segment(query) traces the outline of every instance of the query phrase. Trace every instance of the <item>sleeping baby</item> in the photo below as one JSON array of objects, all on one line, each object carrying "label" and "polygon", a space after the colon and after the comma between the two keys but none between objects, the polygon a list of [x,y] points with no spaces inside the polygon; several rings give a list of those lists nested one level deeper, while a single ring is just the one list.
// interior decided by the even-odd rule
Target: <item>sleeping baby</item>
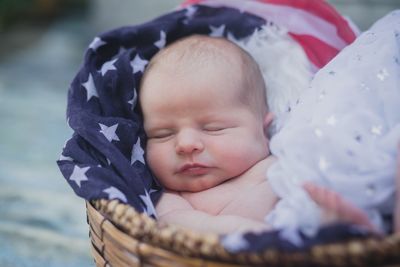
[{"label": "sleeping baby", "polygon": [[[274,117],[266,105],[265,84],[257,64],[249,54],[233,43],[224,39],[193,35],[173,43],[154,56],[147,67],[141,82],[140,101],[144,119],[144,126],[147,137],[146,155],[149,166],[162,185],[166,189],[156,207],[159,221],[182,226],[202,232],[228,233],[236,231],[260,231],[272,229],[263,219],[277,204],[279,197],[272,189],[269,181],[265,174],[277,159],[269,153],[268,129]],[[334,193],[313,185],[309,184],[304,187],[313,199],[314,195],[330,218],[356,223],[375,230],[364,213]],[[328,196],[321,202],[321,192]]]}]

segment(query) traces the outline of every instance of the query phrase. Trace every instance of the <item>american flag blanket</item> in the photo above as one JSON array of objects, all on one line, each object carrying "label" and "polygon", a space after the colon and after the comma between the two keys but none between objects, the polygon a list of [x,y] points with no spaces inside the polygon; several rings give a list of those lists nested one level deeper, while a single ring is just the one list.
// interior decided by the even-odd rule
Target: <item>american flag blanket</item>
[{"label": "american flag blanket", "polygon": [[[201,34],[224,37],[245,38],[267,23],[274,23],[287,28],[291,37],[302,47],[315,71],[322,67],[344,47],[355,39],[357,32],[335,9],[322,0],[191,0],[184,3],[176,10],[141,25],[122,27],[99,35],[93,39],[86,52],[83,64],[71,84],[68,93],[67,122],[74,132],[72,137],[66,142],[60,158],[57,163],[64,177],[77,195],[87,200],[102,199],[117,199],[132,206],[137,210],[156,218],[154,206],[163,190],[146,165],[145,148],[146,140],[138,101],[139,85],[142,74],[152,56],[168,44],[182,37],[192,34]],[[222,237],[227,248],[233,251],[258,250],[272,245],[284,249],[293,249],[297,247],[283,238],[277,232],[260,235],[250,234],[242,236],[233,235]],[[304,238],[304,246],[341,239],[360,234],[350,228],[337,226],[334,230],[323,231],[313,239]]]}]

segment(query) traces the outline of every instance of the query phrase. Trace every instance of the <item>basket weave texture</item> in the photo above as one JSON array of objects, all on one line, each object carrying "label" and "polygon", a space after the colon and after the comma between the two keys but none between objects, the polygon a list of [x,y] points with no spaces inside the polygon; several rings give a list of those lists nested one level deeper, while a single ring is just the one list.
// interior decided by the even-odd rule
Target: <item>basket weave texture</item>
[{"label": "basket weave texture", "polygon": [[92,254],[97,266],[111,266],[115,267],[134,266],[202,266],[216,267],[243,266],[374,266],[400,266],[400,233],[381,238],[372,238],[360,240],[355,240],[332,244],[317,245],[306,251],[293,253],[281,252],[275,249],[268,249],[260,253],[230,253],[224,249],[220,242],[219,236],[215,234],[202,234],[186,229],[160,223],[144,214],[137,213],[131,206],[120,203],[116,200],[99,200],[87,203],[87,212],[90,229],[90,236],[92,244]]}]

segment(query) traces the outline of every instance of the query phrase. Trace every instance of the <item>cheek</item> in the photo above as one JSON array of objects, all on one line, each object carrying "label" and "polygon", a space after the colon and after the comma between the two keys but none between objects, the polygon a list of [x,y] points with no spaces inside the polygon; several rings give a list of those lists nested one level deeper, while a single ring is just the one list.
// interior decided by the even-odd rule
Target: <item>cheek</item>
[{"label": "cheek", "polygon": [[222,158],[237,159],[242,159],[254,153],[255,148],[263,146],[256,137],[248,134],[238,133],[240,134],[234,134],[225,136],[220,138],[221,139],[216,138],[210,142],[210,146],[212,150],[214,155]]},{"label": "cheek", "polygon": [[249,168],[253,165],[260,160],[266,158],[268,150],[266,146],[266,142],[263,140],[256,140],[252,137],[250,141],[248,136],[245,137],[230,139],[215,145],[213,155],[215,160],[217,160],[221,167],[222,165],[226,171],[233,175],[238,175]]},{"label": "cheek", "polygon": [[234,171],[242,168],[243,161],[246,156],[248,156],[243,153],[247,153],[246,149],[240,141],[241,140],[230,136],[216,140],[214,140],[209,144],[208,151],[211,156],[215,162],[220,166],[227,171]]},{"label": "cheek", "polygon": [[170,165],[168,160],[170,157],[168,154],[168,149],[164,146],[160,145],[148,144],[147,149],[146,147],[147,152],[146,156],[149,166],[152,171],[157,177],[161,177],[165,175],[165,174],[168,170]]}]

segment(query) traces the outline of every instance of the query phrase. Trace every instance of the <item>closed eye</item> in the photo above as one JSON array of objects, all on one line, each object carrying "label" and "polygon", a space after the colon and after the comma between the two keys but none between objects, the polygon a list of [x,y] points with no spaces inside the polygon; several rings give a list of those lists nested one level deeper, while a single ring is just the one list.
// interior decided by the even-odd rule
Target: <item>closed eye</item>
[{"label": "closed eye", "polygon": [[159,132],[151,133],[147,135],[147,138],[150,139],[164,139],[172,136],[173,134],[173,132],[169,131],[161,131]]},{"label": "closed eye", "polygon": [[149,137],[151,139],[161,139],[166,138],[172,135],[173,134],[165,134],[161,135],[157,135]]},{"label": "closed eye", "polygon": [[213,127],[215,128],[207,128],[203,129],[206,131],[213,132],[221,131],[227,128],[219,127],[221,128],[217,128]]},{"label": "closed eye", "polygon": [[219,132],[224,130],[230,127],[222,126],[215,125],[217,126],[206,126],[202,129],[205,131],[208,132]]}]

